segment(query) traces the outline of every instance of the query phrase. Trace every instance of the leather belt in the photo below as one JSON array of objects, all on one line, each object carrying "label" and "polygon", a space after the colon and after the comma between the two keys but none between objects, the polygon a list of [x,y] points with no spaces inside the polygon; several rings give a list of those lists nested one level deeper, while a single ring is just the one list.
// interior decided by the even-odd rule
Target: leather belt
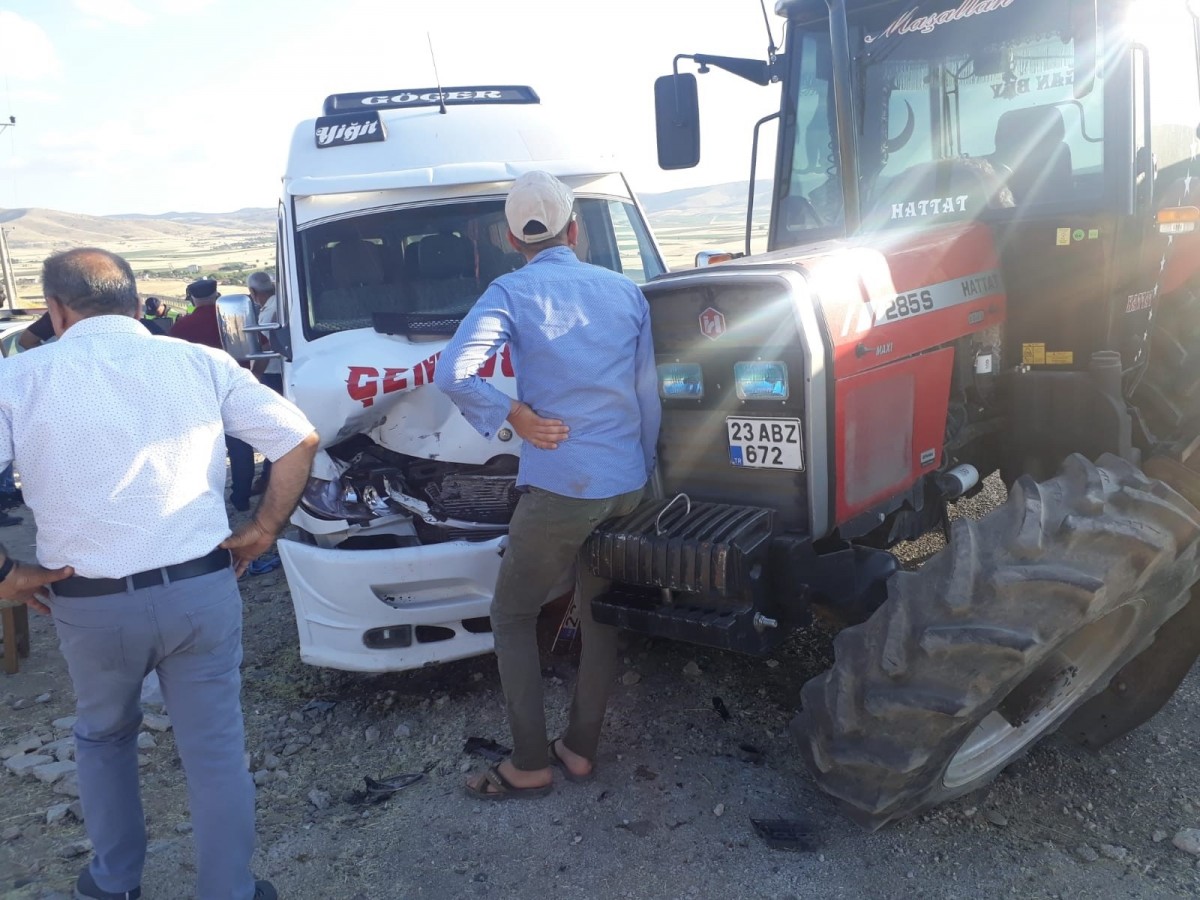
[{"label": "leather belt", "polygon": [[141,572],[122,578],[88,578],[80,576],[71,576],[50,586],[54,594],[66,597],[87,597],[107,595],[184,580],[228,568],[232,564],[229,550],[219,548],[206,555],[183,563]]}]

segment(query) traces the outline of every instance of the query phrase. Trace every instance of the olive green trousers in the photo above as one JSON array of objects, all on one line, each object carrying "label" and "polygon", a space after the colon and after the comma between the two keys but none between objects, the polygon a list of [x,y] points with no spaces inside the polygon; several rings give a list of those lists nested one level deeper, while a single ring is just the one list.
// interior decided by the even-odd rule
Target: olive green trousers
[{"label": "olive green trousers", "polygon": [[643,489],[604,499],[571,498],[533,487],[520,498],[510,526],[508,545],[503,558],[490,611],[498,665],[513,741],[512,763],[520,770],[537,770],[549,765],[543,687],[536,629],[538,614],[555,586],[574,565],[576,572],[575,598],[580,619],[582,654],[564,744],[574,752],[594,761],[617,660],[617,628],[594,622],[590,600],[609,589],[609,582],[592,574],[579,553],[595,527],[605,520],[632,512],[642,498]]}]

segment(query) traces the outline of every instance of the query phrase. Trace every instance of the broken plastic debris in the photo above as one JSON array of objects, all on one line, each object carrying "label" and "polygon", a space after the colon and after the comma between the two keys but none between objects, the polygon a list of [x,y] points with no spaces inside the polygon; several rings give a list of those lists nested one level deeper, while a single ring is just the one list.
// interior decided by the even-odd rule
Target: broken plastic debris
[{"label": "broken plastic debris", "polygon": [[424,773],[406,773],[394,775],[380,780],[373,779],[369,776],[364,776],[365,789],[352,792],[347,798],[348,802],[356,804],[370,804],[383,802],[400,790],[424,778]]},{"label": "broken plastic debris", "polygon": [[751,823],[758,834],[770,848],[798,852],[811,852],[819,846],[816,829],[812,824],[794,819],[783,819],[761,820],[751,818]]},{"label": "broken plastic debris", "polygon": [[469,737],[466,741],[463,748],[463,753],[478,755],[491,762],[500,762],[511,754],[512,750],[499,744],[493,740],[477,737]]}]

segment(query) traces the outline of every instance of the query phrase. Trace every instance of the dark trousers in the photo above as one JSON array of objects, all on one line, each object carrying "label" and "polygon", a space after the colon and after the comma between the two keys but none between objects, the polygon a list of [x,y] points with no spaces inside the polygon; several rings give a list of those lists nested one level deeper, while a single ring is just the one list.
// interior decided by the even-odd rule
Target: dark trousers
[{"label": "dark trousers", "polygon": [[231,499],[235,506],[244,507],[249,505],[254,471],[254,451],[250,444],[236,438],[227,435],[225,439],[230,464],[231,476]]},{"label": "dark trousers", "polygon": [[[278,373],[265,373],[260,376],[261,383],[270,388],[277,393],[283,395],[282,375]],[[261,470],[260,480],[264,489],[269,480],[272,462],[268,459],[264,459]]]}]

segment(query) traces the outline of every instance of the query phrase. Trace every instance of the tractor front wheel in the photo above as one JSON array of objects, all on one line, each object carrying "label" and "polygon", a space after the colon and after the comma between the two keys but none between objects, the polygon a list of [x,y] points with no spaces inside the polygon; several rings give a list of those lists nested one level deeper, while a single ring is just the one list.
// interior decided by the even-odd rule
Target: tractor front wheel
[{"label": "tractor front wheel", "polygon": [[889,598],[866,623],[842,631],[835,640],[835,666],[803,686],[801,711],[792,726],[816,781],[859,822],[873,829],[977,789],[1062,723],[1152,642],[1158,629],[1188,603],[1191,587],[1200,577],[1200,512],[1175,491],[1118,457],[1105,456],[1098,466],[1077,455],[1069,458],[1057,476],[1040,484],[1025,476],[1016,482],[1006,503],[980,521],[956,520],[949,546],[918,571],[897,573],[888,584]]}]

